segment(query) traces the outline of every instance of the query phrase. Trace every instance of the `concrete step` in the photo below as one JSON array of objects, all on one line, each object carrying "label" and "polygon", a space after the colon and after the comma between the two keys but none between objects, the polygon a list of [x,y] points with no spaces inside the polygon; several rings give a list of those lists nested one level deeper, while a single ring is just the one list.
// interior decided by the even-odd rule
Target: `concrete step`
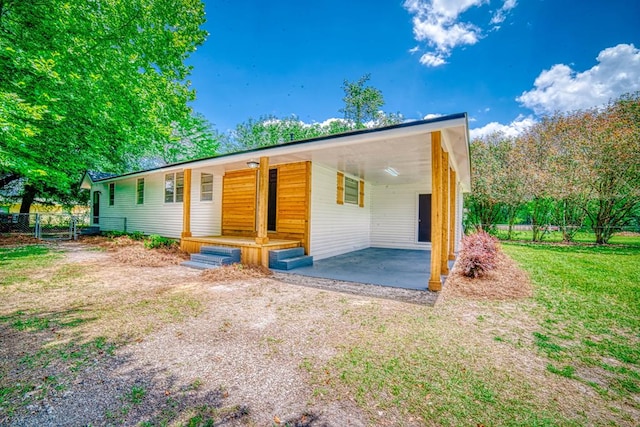
[{"label": "concrete step", "polygon": [[202,253],[198,254],[191,254],[191,260],[199,263],[203,263],[217,265],[227,265],[232,264],[238,262],[234,258],[230,256],[218,255],[206,253],[207,254]]},{"label": "concrete step", "polygon": [[272,262],[270,261],[269,267],[273,269],[285,270],[289,270],[305,266],[309,266],[313,265],[313,257],[304,255],[301,256],[283,259],[276,261]]},{"label": "concrete step", "polygon": [[237,248],[218,246],[203,246],[199,249],[201,254],[209,254],[214,255],[227,256],[233,258],[234,262],[240,262],[241,254],[241,249]]},{"label": "concrete step", "polygon": [[191,268],[203,270],[219,268],[220,266],[221,265],[217,265],[192,261],[185,261],[180,264],[180,265],[185,266]]},{"label": "concrete step", "polygon": [[305,252],[303,247],[297,247],[293,248],[277,250],[273,250],[269,252],[269,262],[275,262],[280,261],[284,259],[304,256]]}]

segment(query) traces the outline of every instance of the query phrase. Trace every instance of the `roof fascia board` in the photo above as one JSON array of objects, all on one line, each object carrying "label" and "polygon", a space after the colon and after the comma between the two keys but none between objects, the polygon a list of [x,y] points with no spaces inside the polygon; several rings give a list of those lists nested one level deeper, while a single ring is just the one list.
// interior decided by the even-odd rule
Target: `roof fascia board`
[{"label": "roof fascia board", "polygon": [[94,183],[103,183],[142,176],[162,171],[167,172],[187,168],[197,168],[207,166],[217,166],[229,163],[246,161],[258,157],[292,154],[304,152],[308,152],[345,145],[366,143],[384,139],[415,135],[458,126],[467,126],[467,113],[459,113],[432,119],[404,123],[383,128],[367,129],[339,134],[329,135],[311,139],[291,142],[278,145],[265,147],[208,158],[181,162],[98,180]]}]

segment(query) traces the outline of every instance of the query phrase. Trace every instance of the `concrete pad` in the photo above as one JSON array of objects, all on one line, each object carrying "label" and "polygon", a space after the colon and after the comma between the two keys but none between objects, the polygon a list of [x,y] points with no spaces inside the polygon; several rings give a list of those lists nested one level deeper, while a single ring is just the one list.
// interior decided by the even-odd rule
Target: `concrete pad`
[{"label": "concrete pad", "polygon": [[424,250],[411,250],[376,248],[369,248],[333,257],[315,261],[312,266],[302,267],[287,271],[287,273],[292,274],[353,282],[373,284],[407,289],[422,290],[427,290],[430,271],[430,251]]}]

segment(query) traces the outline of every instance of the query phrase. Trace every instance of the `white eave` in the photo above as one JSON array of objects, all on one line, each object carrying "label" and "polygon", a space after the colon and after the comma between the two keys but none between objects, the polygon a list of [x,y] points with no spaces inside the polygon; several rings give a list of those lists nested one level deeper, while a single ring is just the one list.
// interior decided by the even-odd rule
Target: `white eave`
[{"label": "white eave", "polygon": [[[260,157],[268,157],[270,165],[307,161],[311,161],[358,177],[376,185],[404,184],[422,181],[431,168],[430,149],[430,132],[441,130],[444,149],[449,152],[453,167],[462,185],[463,192],[469,192],[471,187],[470,180],[468,125],[466,114],[460,114],[427,121],[423,121],[385,128],[325,137],[307,141],[302,141],[193,161],[169,165],[160,168],[123,175],[98,181],[108,182],[120,179],[136,177],[158,172],[167,172],[191,168],[207,167],[218,175],[233,170],[246,169],[248,160],[259,161]],[[390,166],[398,172],[398,176],[391,176],[383,170]]]}]

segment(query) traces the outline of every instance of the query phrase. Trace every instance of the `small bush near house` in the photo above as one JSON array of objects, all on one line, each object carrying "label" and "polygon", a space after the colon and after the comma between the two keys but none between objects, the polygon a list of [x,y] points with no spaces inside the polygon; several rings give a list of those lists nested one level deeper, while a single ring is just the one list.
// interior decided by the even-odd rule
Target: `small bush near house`
[{"label": "small bush near house", "polygon": [[174,240],[167,238],[161,236],[156,234],[151,234],[144,242],[144,246],[148,249],[167,248],[171,247],[175,244]]},{"label": "small bush near house", "polygon": [[476,278],[482,276],[488,271],[496,268],[497,257],[499,249],[497,239],[484,231],[479,231],[463,238],[460,256],[458,261],[461,271],[464,276]]}]

